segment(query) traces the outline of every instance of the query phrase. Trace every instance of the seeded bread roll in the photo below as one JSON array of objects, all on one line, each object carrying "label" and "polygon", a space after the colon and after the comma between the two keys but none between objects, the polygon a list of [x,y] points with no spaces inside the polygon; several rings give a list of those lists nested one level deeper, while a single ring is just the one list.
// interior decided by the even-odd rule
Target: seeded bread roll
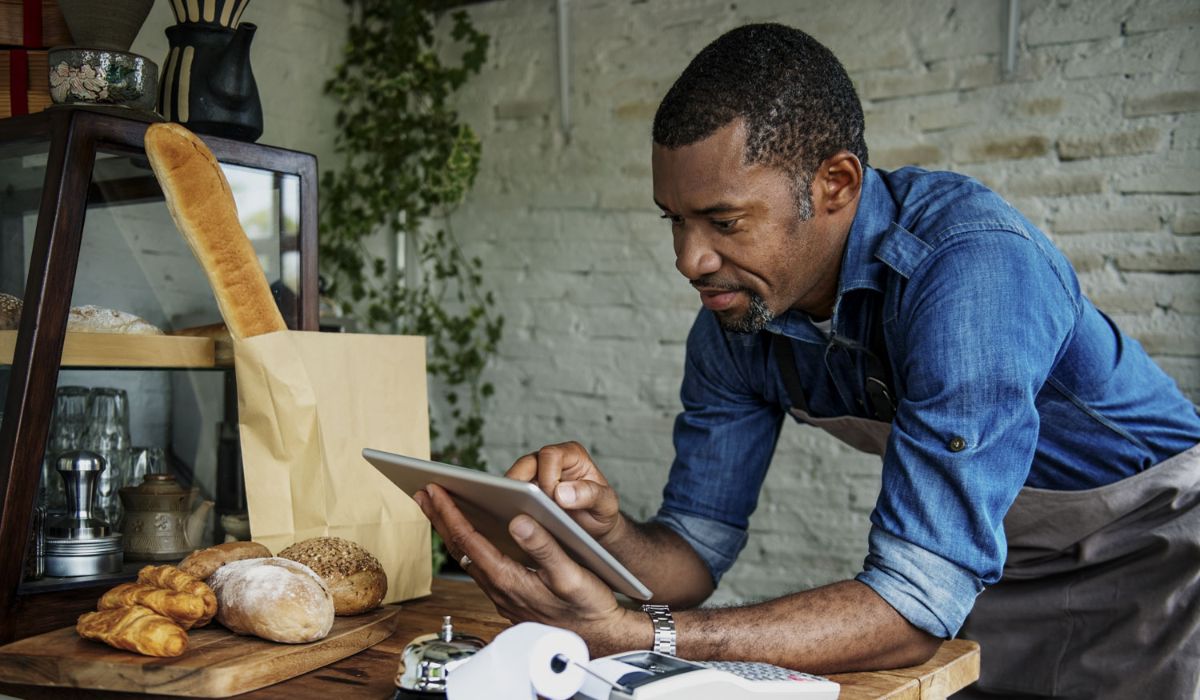
[{"label": "seeded bread roll", "polygon": [[279,552],[278,556],[305,564],[324,580],[332,595],[336,614],[344,616],[361,614],[378,607],[387,591],[387,576],[377,559],[368,551],[356,543],[337,537],[316,537],[294,544]]},{"label": "seeded bread roll", "polygon": [[333,601],[323,581],[308,567],[290,560],[272,557],[237,561],[222,566],[208,580],[218,599],[217,621],[233,632],[285,643],[306,643],[324,638],[331,629],[334,619]]},{"label": "seeded bread roll", "polygon": [[23,305],[22,300],[14,296],[0,292],[0,330],[14,330],[18,329]]},{"label": "seeded bread roll", "polygon": [[178,566],[180,570],[202,580],[208,579],[217,569],[231,562],[243,560],[270,557],[271,553],[268,548],[256,542],[243,542],[239,541],[226,543],[193,552],[183,559]]},{"label": "seeded bread roll", "polygon": [[216,159],[206,145],[188,129],[176,123],[156,123],[147,128],[144,141],[147,157],[163,191],[168,208],[177,226],[206,273],[224,319],[233,337],[239,339],[287,329],[255,252],[240,223],[232,191]]}]

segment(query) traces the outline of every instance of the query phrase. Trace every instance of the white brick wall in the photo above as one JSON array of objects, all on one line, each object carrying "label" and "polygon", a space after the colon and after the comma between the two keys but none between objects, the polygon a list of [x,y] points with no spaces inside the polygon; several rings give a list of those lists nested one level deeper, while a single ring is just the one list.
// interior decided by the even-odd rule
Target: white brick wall
[{"label": "white brick wall", "polygon": [[[659,100],[693,54],[725,30],[750,21],[777,21],[803,28],[833,49],[845,63],[863,98],[873,165],[890,168],[909,163],[966,172],[997,188],[1053,236],[1078,266],[1084,287],[1097,303],[1140,340],[1194,400],[1200,399],[1200,87],[1200,5],[1191,0],[1023,1],[1018,68],[1012,81],[1002,78],[1005,3],[964,0],[851,0],[837,4],[780,0],[571,0],[572,130],[569,141],[559,131],[554,3],[549,0],[497,0],[468,8],[477,26],[492,37],[488,65],[462,92],[461,113],[483,138],[483,165],[476,187],[452,221],[458,236],[485,261],[485,274],[508,321],[508,333],[490,375],[499,389],[487,427],[487,453],[493,470],[543,443],[576,438],[588,446],[621,491],[625,509],[640,518],[654,513],[673,453],[670,440],[686,332],[699,304],[674,267],[669,232],[652,205],[649,160],[651,119]],[[853,453],[819,432],[788,425],[753,523],[750,544],[716,595],[722,601],[762,598],[852,575],[861,567],[870,512],[878,489],[878,460]]]}]

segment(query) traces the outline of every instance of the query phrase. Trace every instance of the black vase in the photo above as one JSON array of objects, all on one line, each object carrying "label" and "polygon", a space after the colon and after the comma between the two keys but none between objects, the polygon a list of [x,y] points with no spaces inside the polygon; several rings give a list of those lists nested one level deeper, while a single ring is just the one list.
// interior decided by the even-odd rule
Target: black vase
[{"label": "black vase", "polygon": [[239,21],[249,0],[201,0],[197,3],[172,3],[178,23],[165,29],[170,48],[160,83],[159,109],[165,119],[183,124],[193,131],[247,141],[255,141],[263,131],[262,106],[250,63],[250,46],[257,26]]}]

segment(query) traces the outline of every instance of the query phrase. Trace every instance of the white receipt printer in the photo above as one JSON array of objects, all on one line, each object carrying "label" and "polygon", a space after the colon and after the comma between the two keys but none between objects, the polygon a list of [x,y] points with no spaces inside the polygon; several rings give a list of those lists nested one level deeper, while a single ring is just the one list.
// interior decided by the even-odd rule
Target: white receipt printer
[{"label": "white receipt printer", "polygon": [[639,651],[618,654],[593,660],[588,664],[588,676],[579,692],[574,697],[578,700],[748,700],[762,698],[794,698],[798,700],[836,700],[840,691],[840,685],[824,678],[763,663],[743,662],[693,662],[650,651]]}]

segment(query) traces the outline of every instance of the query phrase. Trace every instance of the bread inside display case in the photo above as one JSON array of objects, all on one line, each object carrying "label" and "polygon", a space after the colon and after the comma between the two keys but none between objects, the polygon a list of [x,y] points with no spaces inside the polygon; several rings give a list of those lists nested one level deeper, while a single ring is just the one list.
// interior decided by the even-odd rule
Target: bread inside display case
[{"label": "bread inside display case", "polygon": [[[186,491],[189,509],[170,530],[196,548],[248,535],[238,440],[236,394],[229,334],[206,276],[176,228],[142,146],[146,123],[95,112],[50,113],[6,121],[0,129],[0,394],[0,420],[14,400],[23,429],[0,441],[0,468],[18,476],[9,491],[31,489],[32,513],[0,515],[0,546],[30,554],[30,565],[4,581],[0,603],[10,611],[35,601],[31,596],[111,585],[131,580],[155,546],[145,532],[125,533],[126,525],[141,527],[145,518],[126,524],[120,491],[139,486],[154,472],[170,475]],[[290,327],[316,326],[315,202],[301,208],[302,190],[315,200],[315,161],[310,155],[214,139],[213,147],[237,204],[238,216],[282,316]],[[135,557],[113,571],[110,558],[127,550],[125,544],[54,542],[47,552],[45,529],[65,517],[69,485],[60,468],[79,451],[98,454],[106,469],[88,480],[94,517],[119,539],[130,533],[139,539]],[[0,637],[29,633],[17,623],[0,626]],[[44,564],[48,554],[62,565],[52,570],[73,575],[49,575]],[[95,397],[117,396],[115,410]],[[40,136],[21,136],[22,128]],[[302,250],[312,261],[302,265]]]}]

